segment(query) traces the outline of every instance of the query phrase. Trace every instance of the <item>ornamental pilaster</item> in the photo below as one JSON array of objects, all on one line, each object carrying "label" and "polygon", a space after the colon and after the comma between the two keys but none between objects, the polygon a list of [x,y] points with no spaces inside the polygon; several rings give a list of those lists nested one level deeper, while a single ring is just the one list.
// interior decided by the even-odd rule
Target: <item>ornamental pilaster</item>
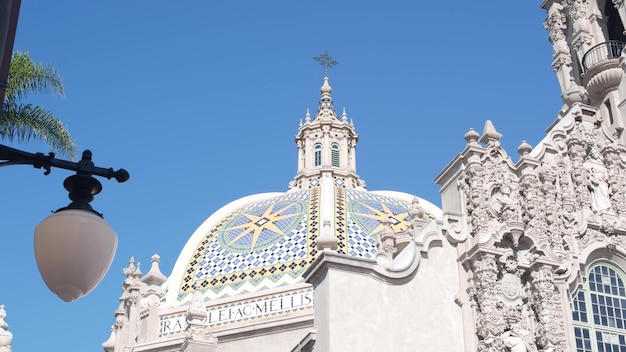
[{"label": "ornamental pilaster", "polygon": [[540,184],[537,172],[536,171],[535,166],[525,162],[522,166],[522,175],[519,180],[520,192],[522,207],[522,221],[527,224],[531,221],[536,218],[540,211],[541,204],[541,200],[539,192],[540,190]]},{"label": "ornamental pilaster", "polygon": [[547,264],[537,264],[532,268],[530,285],[532,294],[530,299],[536,322],[536,326],[534,335],[536,344],[541,351],[548,351],[561,352],[566,351],[565,328],[563,307],[561,302],[559,289],[555,284],[553,274],[554,266]]},{"label": "ornamental pilaster", "polygon": [[544,28],[548,30],[549,34],[549,39],[553,47],[553,61],[552,66],[557,76],[562,93],[572,89],[571,85],[578,86],[573,80],[572,71],[572,62],[570,48],[565,34],[567,18],[563,10],[562,4],[554,3],[550,8],[548,12],[548,17],[544,24]]},{"label": "ornamental pilaster", "polygon": [[490,253],[485,253],[478,256],[475,260],[471,261],[471,266],[473,274],[472,281],[469,287],[468,292],[471,300],[476,308],[476,332],[480,341],[486,341],[500,335],[504,330],[506,325],[500,308],[503,308],[498,303],[498,297],[497,278],[498,272],[496,256]]},{"label": "ornamental pilaster", "polygon": [[572,22],[572,45],[577,52],[577,56],[580,61],[590,47],[593,39],[590,29],[591,25],[588,17],[589,5],[588,0],[568,0],[566,7],[567,11]]},{"label": "ornamental pilaster", "polygon": [[[624,154],[623,147],[613,144],[608,144],[600,151],[604,158],[604,163],[606,167],[608,175],[608,181],[610,192],[610,199],[613,211],[619,216],[626,216],[626,187],[624,175],[624,166],[620,155]],[[626,224],[620,224],[620,227],[626,227]]]},{"label": "ornamental pilaster", "polygon": [[[519,263],[520,252],[505,248],[503,251],[493,251],[489,250],[478,254],[470,260],[473,271],[473,275],[468,292],[471,299],[475,301],[476,331],[478,342],[477,350],[483,352],[526,351],[536,351],[532,330],[534,321],[532,312],[528,304],[527,282],[524,278],[525,272],[524,266]],[[523,345],[527,349],[521,349]]]}]

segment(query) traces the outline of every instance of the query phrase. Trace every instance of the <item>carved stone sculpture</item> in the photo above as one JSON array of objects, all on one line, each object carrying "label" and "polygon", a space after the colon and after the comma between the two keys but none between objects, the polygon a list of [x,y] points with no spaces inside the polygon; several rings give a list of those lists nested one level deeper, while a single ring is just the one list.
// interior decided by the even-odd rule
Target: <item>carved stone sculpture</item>
[{"label": "carved stone sculpture", "polygon": [[5,321],[6,315],[5,306],[0,304],[0,352],[11,352],[11,344],[13,336],[12,333],[8,331],[8,325]]}]

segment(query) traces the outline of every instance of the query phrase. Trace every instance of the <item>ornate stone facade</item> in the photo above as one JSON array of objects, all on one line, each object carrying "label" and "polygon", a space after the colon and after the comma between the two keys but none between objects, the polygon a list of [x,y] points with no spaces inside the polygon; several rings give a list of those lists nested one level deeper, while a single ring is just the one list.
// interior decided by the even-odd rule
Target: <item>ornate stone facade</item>
[{"label": "ornate stone facade", "polygon": [[626,147],[615,137],[594,108],[577,102],[534,151],[525,141],[517,148],[521,159],[514,165],[499,143],[501,135],[488,120],[482,136],[471,130],[464,136],[468,143],[464,151],[438,178],[445,199],[451,198],[445,193],[458,195],[458,204],[444,204],[444,219],[455,219],[444,222],[444,232],[453,233],[465,228],[468,236],[447,236],[458,248],[460,262],[466,273],[467,283],[460,288],[467,293],[468,301],[458,299],[459,305],[470,305],[478,351],[569,351],[573,349],[570,297],[583,283],[585,259],[591,251],[600,249],[622,250],[626,231]]}]

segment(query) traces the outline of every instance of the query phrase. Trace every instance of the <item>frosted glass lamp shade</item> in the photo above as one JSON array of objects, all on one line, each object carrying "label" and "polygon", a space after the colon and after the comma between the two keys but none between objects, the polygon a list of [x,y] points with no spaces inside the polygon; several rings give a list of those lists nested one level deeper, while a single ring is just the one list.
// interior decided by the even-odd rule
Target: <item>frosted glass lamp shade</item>
[{"label": "frosted glass lamp shade", "polygon": [[57,212],[48,217],[36,227],[34,242],[36,260],[42,277],[48,288],[66,302],[71,302],[92,291],[102,279],[111,265],[117,246],[117,235],[105,220],[94,213],[86,210],[74,209],[66,209]]}]

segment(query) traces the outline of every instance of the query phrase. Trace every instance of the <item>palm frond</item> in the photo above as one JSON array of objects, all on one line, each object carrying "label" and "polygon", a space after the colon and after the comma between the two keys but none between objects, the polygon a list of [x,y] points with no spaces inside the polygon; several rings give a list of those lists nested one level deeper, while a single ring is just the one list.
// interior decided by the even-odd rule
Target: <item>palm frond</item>
[{"label": "palm frond", "polygon": [[16,102],[22,99],[29,93],[34,93],[57,94],[64,98],[64,90],[61,77],[57,69],[45,62],[37,63],[32,60],[27,52],[15,52],[13,54],[8,77],[8,85],[6,93],[6,100]]},{"label": "palm frond", "polygon": [[62,155],[72,158],[75,154],[77,148],[68,131],[61,121],[50,112],[45,110],[39,106],[34,106],[30,104],[16,104],[12,102],[5,102],[4,110],[0,122],[0,138],[11,141],[22,142],[26,142],[32,139],[43,140],[55,151]]}]

